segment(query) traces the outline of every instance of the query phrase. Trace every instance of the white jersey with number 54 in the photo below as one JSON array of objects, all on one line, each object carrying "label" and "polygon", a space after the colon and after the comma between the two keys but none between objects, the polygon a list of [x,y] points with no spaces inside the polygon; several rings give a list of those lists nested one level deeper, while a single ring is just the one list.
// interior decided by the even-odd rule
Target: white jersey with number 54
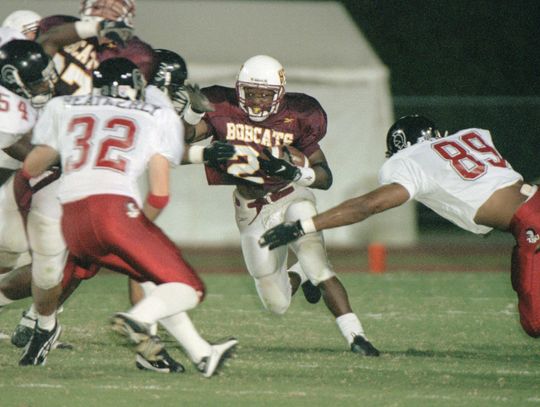
[{"label": "white jersey with number 54", "polygon": [[482,234],[488,233],[492,228],[474,223],[474,218],[478,209],[497,190],[523,179],[500,154],[494,146],[490,132],[482,129],[470,128],[443,138],[419,143],[398,152],[388,159],[382,167],[379,174],[380,184],[398,183],[408,190],[410,197],[422,203],[446,219],[471,232]]},{"label": "white jersey with number 54", "polygon": [[59,191],[60,202],[68,202],[99,194],[113,194],[133,197],[141,205],[141,201],[137,181],[138,177],[145,171],[147,163],[153,155],[159,154],[167,158],[172,165],[179,165],[183,150],[183,127],[174,110],[147,103],[108,97],[86,95],[57,97],[47,104],[34,130],[33,143],[49,145],[60,153],[63,173]]}]

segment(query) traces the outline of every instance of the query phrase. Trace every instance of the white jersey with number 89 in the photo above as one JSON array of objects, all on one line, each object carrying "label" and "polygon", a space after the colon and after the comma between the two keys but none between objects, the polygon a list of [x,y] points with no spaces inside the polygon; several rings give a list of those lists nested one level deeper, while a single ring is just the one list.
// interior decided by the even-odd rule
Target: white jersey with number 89
[{"label": "white jersey with number 89", "polygon": [[60,202],[68,202],[99,194],[112,194],[129,196],[142,203],[136,179],[145,171],[148,162],[153,155],[159,154],[167,158],[172,165],[179,165],[183,150],[183,127],[174,110],[138,101],[132,101],[107,97],[86,95],[57,97],[47,104],[34,132],[33,143],[49,145],[60,153],[63,174],[59,192]]},{"label": "white jersey with number 89", "polygon": [[471,232],[482,234],[488,233],[492,228],[476,224],[474,218],[478,209],[497,190],[510,185],[522,179],[521,175],[512,169],[510,165],[500,154],[494,146],[490,132],[482,129],[470,128],[443,138],[419,143],[400,151],[387,160],[380,170],[379,179],[381,184],[398,183],[408,190],[410,197],[422,203],[446,219]]}]

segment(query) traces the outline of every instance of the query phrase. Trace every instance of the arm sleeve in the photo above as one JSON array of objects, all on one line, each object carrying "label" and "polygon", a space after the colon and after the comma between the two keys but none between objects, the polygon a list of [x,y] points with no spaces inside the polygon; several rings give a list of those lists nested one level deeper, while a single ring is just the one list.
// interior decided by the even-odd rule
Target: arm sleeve
[{"label": "arm sleeve", "polygon": [[0,131],[0,149],[3,149],[9,147],[18,141],[23,135],[24,134],[17,134],[7,133]]},{"label": "arm sleeve", "polygon": [[59,151],[58,142],[58,131],[57,114],[58,110],[61,105],[61,99],[56,99],[46,104],[44,109],[34,128],[32,140],[32,144],[39,145],[37,144],[47,145],[58,151]]},{"label": "arm sleeve", "polygon": [[160,154],[167,158],[170,163],[175,166],[180,164],[183,153],[184,145],[184,128],[179,118],[173,109],[160,109],[160,113],[158,117],[159,128],[157,134],[156,140],[154,143],[154,153]]},{"label": "arm sleeve", "polygon": [[302,135],[295,146],[308,157],[316,151],[320,149],[319,141],[326,135],[327,129],[327,116],[325,111],[315,99],[310,97],[307,99],[309,108],[305,111],[300,130]]},{"label": "arm sleeve", "polygon": [[396,183],[401,185],[408,190],[410,196],[409,200],[413,199],[422,191],[423,185],[422,181],[424,177],[423,176],[422,171],[413,161],[399,158],[396,157],[388,160],[381,168],[379,175],[379,181],[381,185]]}]

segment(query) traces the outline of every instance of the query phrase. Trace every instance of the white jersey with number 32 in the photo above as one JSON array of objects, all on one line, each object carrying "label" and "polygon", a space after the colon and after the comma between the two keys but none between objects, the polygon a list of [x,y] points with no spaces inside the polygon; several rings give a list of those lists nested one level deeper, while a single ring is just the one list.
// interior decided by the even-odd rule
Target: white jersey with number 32
[{"label": "white jersey with number 32", "polygon": [[492,228],[474,223],[474,218],[478,209],[497,190],[523,179],[499,153],[494,145],[489,131],[481,129],[472,128],[463,130],[443,138],[419,143],[400,151],[387,160],[380,170],[379,179],[381,184],[398,183],[408,190],[410,197],[422,203],[446,219],[471,232],[482,234],[488,233]]},{"label": "white jersey with number 32", "polygon": [[63,173],[59,193],[60,202],[68,202],[99,194],[112,194],[129,196],[141,203],[137,180],[145,170],[148,162],[153,155],[158,154],[167,158],[172,165],[179,165],[183,150],[183,127],[174,110],[138,101],[133,101],[100,96],[65,96],[56,98],[47,104],[36,126],[33,143],[49,145],[60,153]]}]

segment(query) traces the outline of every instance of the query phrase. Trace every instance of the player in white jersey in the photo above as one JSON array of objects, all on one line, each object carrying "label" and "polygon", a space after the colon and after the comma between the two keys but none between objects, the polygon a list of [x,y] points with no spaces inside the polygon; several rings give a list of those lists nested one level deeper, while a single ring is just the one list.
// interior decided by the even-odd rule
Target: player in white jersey
[{"label": "player in white jersey", "polygon": [[[204,297],[204,285],[193,270],[182,258],[178,249],[153,222],[169,201],[169,165],[180,164],[183,147],[183,128],[174,110],[142,102],[145,82],[137,66],[125,58],[113,58],[103,62],[93,75],[94,94],[85,96],[68,96],[55,99],[48,104],[38,122],[33,140],[36,147],[27,158],[21,171],[26,178],[40,174],[60,157],[63,173],[58,196],[63,205],[62,228],[71,255],[69,261],[90,272],[104,266],[142,282],[149,281],[155,284],[154,289],[127,313],[116,313],[113,319],[113,327],[137,345],[137,351],[148,360],[158,360],[164,345],[149,332],[150,325],[159,321],[165,326],[190,309],[194,308]],[[51,330],[41,329],[39,319],[34,335],[21,360],[22,365],[43,364],[51,345],[59,335],[60,328],[57,322]],[[144,204],[139,194],[136,180],[148,166],[149,192]],[[211,347],[210,354],[205,357],[204,363],[209,366],[218,363],[223,357]]]},{"label": "player in white jersey", "polygon": [[537,186],[524,183],[522,178],[501,155],[494,145],[489,131],[475,128],[462,130],[452,135],[441,135],[432,121],[422,116],[413,115],[400,118],[389,130],[387,136],[388,160],[381,168],[379,178],[382,186],[357,198],[350,199],[331,209],[310,218],[302,219],[295,223],[281,224],[266,232],[260,239],[260,244],[273,249],[308,233],[360,222],[372,215],[401,205],[412,199],[422,202],[440,215],[464,229],[477,234],[485,234],[495,229],[512,233],[516,240],[512,256],[512,285],[518,296],[518,305],[522,327],[532,337],[540,337],[540,262],[537,258],[540,240],[540,196],[537,192]]},{"label": "player in white jersey", "polygon": [[[0,185],[2,185],[12,173],[12,170],[18,169],[20,166],[20,161],[12,157],[3,151],[3,149],[0,149]],[[0,29],[0,46],[14,39],[25,39],[25,36],[19,31],[14,28],[2,26]],[[1,120],[5,123],[9,122],[11,125],[12,119],[11,118],[7,119],[7,116],[3,115]],[[5,114],[13,114],[13,110],[8,110]]]},{"label": "player in white jersey", "polygon": [[[188,76],[187,66],[183,58],[174,51],[163,49],[154,49],[158,67],[149,86],[145,90],[145,100],[150,103],[176,110],[179,117],[191,124],[196,124],[210,107],[208,100],[200,92],[193,91],[190,84],[185,83]],[[218,366],[214,363],[208,364],[205,357],[212,350],[215,355],[213,361],[217,360],[236,344],[236,339],[228,339],[215,345],[211,345],[197,333],[187,313],[183,313],[164,327],[182,346],[193,363],[206,377],[210,377]],[[185,145],[182,164],[192,164],[212,161],[217,162],[229,159],[234,155],[235,151],[232,145],[217,141],[204,147]],[[179,363],[168,357],[158,361],[147,361],[137,355],[136,366],[142,369],[164,372],[182,372],[183,369]],[[155,284],[151,282],[139,283],[130,278],[130,298],[133,305],[137,303],[155,288]],[[151,327],[153,335],[157,333],[157,325]],[[203,112],[198,113],[192,109]]]},{"label": "player in white jersey", "polygon": [[[17,208],[14,187],[18,178],[12,177],[0,189],[0,216],[1,220],[0,249],[0,265],[4,271],[12,271],[4,277],[0,286],[0,305],[4,305],[13,300],[28,296],[28,284],[17,284],[18,281],[29,283],[16,267],[30,263],[27,253],[29,246],[33,252],[33,282],[45,290],[52,287],[61,274],[64,258],[65,246],[60,229],[60,207],[55,197],[55,182],[49,183],[53,178],[31,180],[32,188],[36,194],[31,206],[24,208],[24,219],[26,223],[26,229]],[[26,135],[35,124],[37,114],[34,108],[39,108],[52,97],[54,83],[56,76],[51,60],[38,44],[27,40],[13,40],[0,47],[0,90],[3,108],[0,114],[0,147],[22,161],[31,148]]]}]

